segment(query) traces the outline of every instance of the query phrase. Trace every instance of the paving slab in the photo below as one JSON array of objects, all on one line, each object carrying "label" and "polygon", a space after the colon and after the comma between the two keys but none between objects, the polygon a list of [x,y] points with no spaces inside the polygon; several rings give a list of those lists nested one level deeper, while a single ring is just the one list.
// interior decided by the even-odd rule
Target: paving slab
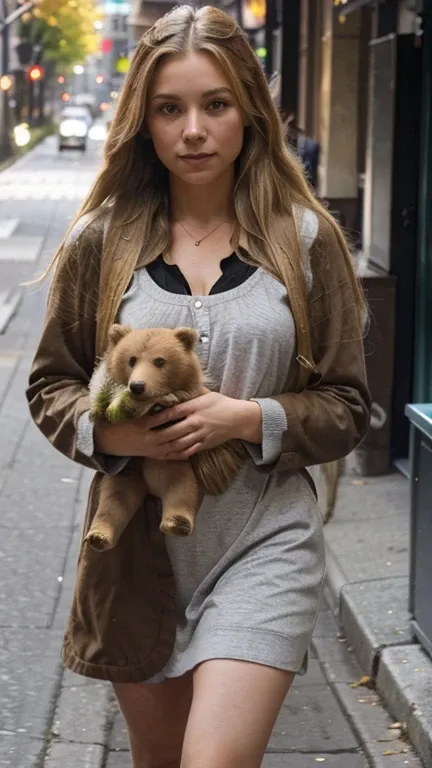
[{"label": "paving slab", "polygon": [[47,724],[51,719],[58,690],[58,682],[61,670],[61,662],[60,655],[61,633],[55,633],[51,630],[1,629],[0,634],[0,731],[21,734],[24,740],[30,737],[44,738]]},{"label": "paving slab", "polygon": [[[362,755],[353,753],[337,755],[328,753],[296,754],[288,754],[267,754],[262,764],[262,768],[317,768],[321,765],[325,768],[368,768],[368,763]],[[124,768],[130,768],[126,762]],[[114,762],[111,768],[115,768]],[[120,764],[118,768],[123,768]]]},{"label": "paving slab", "polygon": [[52,526],[47,528],[20,530],[4,529],[1,534],[0,547],[0,627],[44,628],[50,626],[59,596],[65,561],[71,538],[71,532],[64,528]]},{"label": "paving slab", "polygon": [[331,610],[320,610],[314,630],[314,637],[334,637],[338,635],[339,631],[339,627]]},{"label": "paving slab", "polygon": [[0,768],[34,768],[39,765],[45,750],[45,745],[43,739],[30,738],[20,733],[8,733],[0,731]]},{"label": "paving slab", "polygon": [[109,740],[109,749],[115,751],[129,751],[127,730],[124,718],[119,711],[117,706],[117,712],[115,716]]},{"label": "paving slab", "polygon": [[301,688],[293,685],[277,719],[268,747],[268,751],[311,752],[347,751],[356,749],[359,745],[346,720],[341,713],[340,708],[331,690],[326,686],[315,685],[313,689],[307,687]]},{"label": "paving slab", "polygon": [[381,518],[377,517],[374,521],[364,521],[360,510],[356,521],[335,525],[329,524],[326,529],[326,539],[341,567],[350,582],[363,581],[392,576],[403,576],[408,574],[409,544],[409,517],[408,508],[404,512]]},{"label": "paving slab", "polygon": [[74,742],[82,744],[97,744],[104,745],[107,735],[107,713],[110,709],[111,687],[108,683],[96,681],[89,681],[87,685],[72,685],[62,688],[55,714],[52,730],[56,737],[62,741]]},{"label": "paving slab", "polygon": [[405,514],[409,508],[409,484],[406,478],[398,472],[391,473],[383,476],[369,477],[360,477],[356,471],[350,471],[348,466],[348,471],[340,480],[337,503],[334,518],[325,528],[331,542],[334,530],[341,525],[352,522],[357,523],[361,520],[365,524],[373,523],[379,518],[388,518],[390,522],[397,514]]},{"label": "paving slab", "polygon": [[377,679],[377,688],[394,718],[401,722],[406,723],[407,731],[426,767],[432,766],[432,686],[431,661],[424,651],[417,645],[411,646],[388,648],[384,650],[381,656]]},{"label": "paving slab", "polygon": [[302,676],[297,676],[295,682],[296,686],[299,688],[314,686],[327,683],[323,672],[322,667],[318,660],[314,658],[309,658],[308,665],[308,669],[306,674]]},{"label": "paving slab", "polygon": [[354,659],[351,654],[346,660],[340,661],[323,661],[321,666],[326,677],[330,683],[353,683],[359,680],[363,676],[363,671],[355,658]]},{"label": "paving slab", "polygon": [[26,465],[25,458],[21,458],[12,469],[6,469],[4,476],[4,484],[2,489],[1,514],[2,526],[15,531],[19,531],[23,534],[31,528],[40,530],[50,528],[61,529],[69,529],[72,522],[78,489],[80,474],[78,465],[50,464],[40,468],[39,472],[28,471]]},{"label": "paving slab", "polygon": [[312,644],[321,662],[329,661],[333,662],[337,661],[342,662],[346,662],[347,658],[354,659],[352,652],[347,652],[348,644],[346,638],[342,637],[337,639],[325,637],[313,637]]},{"label": "paving slab", "polygon": [[410,644],[413,640],[409,626],[408,605],[408,577],[402,577],[393,579],[377,580],[345,585],[341,590],[340,603],[340,617],[348,642],[353,648],[360,664],[366,674],[374,675],[378,656],[384,647]]},{"label": "paving slab", "polygon": [[103,768],[105,753],[103,746],[92,744],[77,744],[71,743],[53,742],[50,747],[44,764],[44,768],[76,768]]},{"label": "paving slab", "polygon": [[106,764],[106,768],[132,768],[131,758],[129,752],[121,751],[123,752],[115,751],[110,751],[108,754],[108,759]]}]

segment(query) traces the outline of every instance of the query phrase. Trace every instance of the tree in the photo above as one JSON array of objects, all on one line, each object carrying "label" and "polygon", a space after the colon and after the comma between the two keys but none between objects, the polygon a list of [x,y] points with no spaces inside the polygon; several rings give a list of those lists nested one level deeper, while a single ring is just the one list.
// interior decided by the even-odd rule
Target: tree
[{"label": "tree", "polygon": [[93,24],[100,18],[99,13],[94,6],[92,0],[41,0],[40,5],[22,17],[22,37],[29,39],[43,47],[43,55],[46,60],[54,60],[65,71],[75,64],[83,61],[87,55],[97,52],[99,45],[99,37]]}]

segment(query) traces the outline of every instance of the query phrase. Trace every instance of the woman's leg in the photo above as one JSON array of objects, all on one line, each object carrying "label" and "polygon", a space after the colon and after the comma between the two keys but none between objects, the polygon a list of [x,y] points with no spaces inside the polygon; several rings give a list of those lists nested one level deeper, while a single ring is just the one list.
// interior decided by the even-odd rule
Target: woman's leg
[{"label": "woman's leg", "polygon": [[145,684],[123,683],[113,685],[122,712],[125,718],[128,730],[134,768],[179,768],[185,731],[191,705],[193,684],[192,673],[157,684]]},{"label": "woman's leg", "polygon": [[192,705],[184,739],[181,768],[260,768],[277,716],[293,680],[293,673],[253,663],[233,660],[211,660],[200,665],[194,672]]}]

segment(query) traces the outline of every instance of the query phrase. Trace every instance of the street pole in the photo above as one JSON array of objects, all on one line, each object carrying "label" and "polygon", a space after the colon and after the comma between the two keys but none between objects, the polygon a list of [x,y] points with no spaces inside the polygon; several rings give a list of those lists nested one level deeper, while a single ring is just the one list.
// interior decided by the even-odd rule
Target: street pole
[{"label": "street pole", "polygon": [[243,0],[236,0],[236,10],[237,22],[240,27],[243,28]]},{"label": "street pole", "polygon": [[[0,91],[0,160],[9,156],[11,152],[11,146],[9,130],[9,94],[7,89]],[[7,75],[9,67],[9,27],[5,25],[2,29],[0,39],[1,56],[0,69],[0,75]],[[1,22],[7,18],[7,9],[6,0],[1,0],[0,13]]]},{"label": "street pole", "polygon": [[301,0],[289,0],[291,1],[282,3],[282,55],[281,78],[281,106],[282,112],[285,116],[294,115],[297,120],[298,114],[299,82],[299,62],[300,28]]},{"label": "street pole", "polygon": [[265,45],[266,49],[265,68],[265,72],[268,79],[274,74],[274,35],[277,25],[277,21],[276,0],[267,0],[266,5],[265,32]]},{"label": "street pole", "polygon": [[[0,0],[0,75],[7,75],[9,67],[9,30],[12,24],[20,18],[25,13],[29,11],[37,4],[37,0],[32,0],[22,5],[8,15],[7,0]],[[0,91],[0,160],[11,155],[11,145],[9,131],[9,97],[7,91]]]}]

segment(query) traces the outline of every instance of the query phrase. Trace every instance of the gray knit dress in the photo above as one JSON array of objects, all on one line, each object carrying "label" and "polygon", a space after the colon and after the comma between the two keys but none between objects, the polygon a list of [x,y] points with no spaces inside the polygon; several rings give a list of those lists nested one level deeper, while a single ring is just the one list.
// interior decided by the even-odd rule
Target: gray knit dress
[{"label": "gray knit dress", "polygon": [[[222,658],[246,660],[302,674],[306,669],[308,648],[318,611],[325,566],[322,522],[314,493],[302,474],[271,470],[280,453],[283,433],[289,428],[283,408],[269,397],[286,391],[289,369],[295,346],[295,329],[284,286],[262,269],[257,270],[239,286],[221,293],[202,297],[172,294],[154,282],[145,268],[139,268],[123,298],[119,315],[120,322],[136,328],[189,326],[197,329],[200,337],[198,354],[214,387],[229,397],[256,400],[263,411],[263,441],[261,446],[247,445],[250,457],[227,492],[219,497],[205,497],[198,514],[194,533],[188,538],[167,537],[167,547],[175,578],[177,601],[177,629],[174,651],[163,671],[149,682],[180,676],[205,660]],[[302,234],[306,272],[310,285],[311,277],[308,267],[308,252],[317,232],[318,222],[314,212],[303,213]],[[91,455],[93,448],[89,424],[84,416],[79,427],[80,447]],[[117,472],[125,462],[114,459],[107,471]]]}]

